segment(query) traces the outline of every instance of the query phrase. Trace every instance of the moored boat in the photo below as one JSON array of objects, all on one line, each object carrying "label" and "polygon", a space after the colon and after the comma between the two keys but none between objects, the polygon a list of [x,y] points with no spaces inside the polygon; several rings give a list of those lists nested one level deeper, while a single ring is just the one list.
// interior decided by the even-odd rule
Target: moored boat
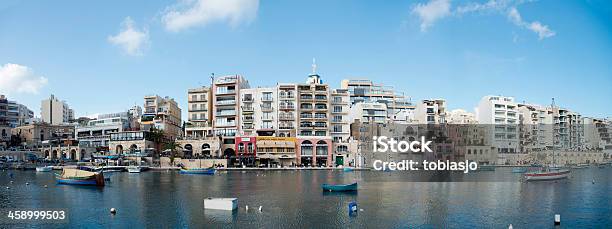
[{"label": "moored boat", "polygon": [[528,181],[540,181],[553,180],[564,179],[568,177],[570,173],[570,170],[564,169],[553,169],[551,170],[546,170],[530,172],[524,174],[525,180]]},{"label": "moored boat", "polygon": [[195,174],[210,175],[214,175],[216,170],[213,168],[196,168],[186,169],[182,168],[179,173],[182,174]]},{"label": "moored boat", "polygon": [[523,173],[527,172],[527,168],[523,167],[517,167],[519,168],[514,168],[512,169],[512,173]]},{"label": "moored boat", "polygon": [[84,170],[76,169],[68,169],[64,168],[62,173],[57,176],[57,180],[58,184],[81,185],[104,186],[104,178],[103,173],[93,172]]},{"label": "moored boat", "polygon": [[355,183],[349,184],[322,184],[322,187],[323,191],[327,191],[332,192],[332,191],[339,192],[353,191],[357,191],[358,186],[356,182]]},{"label": "moored boat", "polygon": [[352,172],[353,170],[353,168],[349,167],[344,167],[343,170],[345,172]]},{"label": "moored boat", "polygon": [[48,172],[52,171],[53,167],[49,166],[46,166],[42,167],[36,167],[36,171],[39,172]]},{"label": "moored boat", "polygon": [[479,165],[477,169],[477,171],[495,171],[496,167],[491,165]]},{"label": "moored boat", "polygon": [[138,166],[128,166],[127,169],[128,172],[131,173],[140,173],[142,171],[142,167]]}]

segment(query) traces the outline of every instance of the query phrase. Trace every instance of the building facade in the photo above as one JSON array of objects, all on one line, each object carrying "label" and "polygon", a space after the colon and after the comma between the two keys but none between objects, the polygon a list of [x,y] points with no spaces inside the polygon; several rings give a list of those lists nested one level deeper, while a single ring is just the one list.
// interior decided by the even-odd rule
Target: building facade
[{"label": "building facade", "polygon": [[189,89],[187,94],[188,106],[188,122],[185,127],[185,137],[187,138],[194,139],[203,138],[208,136],[212,136],[212,108],[211,100],[212,95],[211,91],[209,87],[201,87],[199,88]]},{"label": "building facade", "polygon": [[519,153],[518,124],[518,106],[513,97],[495,96],[484,96],[481,100],[478,106],[477,111],[478,122],[481,124],[485,124],[493,131],[490,131],[493,144],[497,149],[499,154],[512,154]]},{"label": "building facade", "polygon": [[68,105],[65,101],[61,101],[52,94],[48,99],[42,100],[41,105],[41,118],[43,122],[48,123],[54,125],[67,124],[74,120],[74,112]]},{"label": "building facade", "polygon": [[182,129],[181,110],[175,100],[169,97],[161,97],[157,95],[144,96],[144,112],[141,118],[141,129],[148,130],[154,127],[155,128],[163,131],[164,135],[167,139],[175,139],[182,135]]}]

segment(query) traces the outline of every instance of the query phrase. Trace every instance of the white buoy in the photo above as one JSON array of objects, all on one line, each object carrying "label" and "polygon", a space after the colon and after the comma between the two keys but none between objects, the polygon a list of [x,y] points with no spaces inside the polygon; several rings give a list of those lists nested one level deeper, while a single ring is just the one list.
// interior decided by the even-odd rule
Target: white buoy
[{"label": "white buoy", "polygon": [[247,204],[245,207],[246,212],[247,210],[247,213],[249,208]]},{"label": "white buoy", "polygon": [[262,206],[259,206],[259,211],[262,212]]},{"label": "white buoy", "polygon": [[10,182],[11,183],[13,183],[12,179]]},{"label": "white buoy", "polygon": [[362,212],[365,210],[361,209],[359,210]]},{"label": "white buoy", "polygon": [[47,188],[49,186],[45,185],[44,184],[44,188]]},{"label": "white buoy", "polygon": [[26,181],[26,185],[29,185],[28,181],[27,183]]},{"label": "white buoy", "polygon": [[593,178],[592,183],[595,184],[595,180]]},{"label": "white buoy", "polygon": [[554,224],[556,225],[560,225],[561,220],[560,219],[560,214],[555,214],[554,219]]},{"label": "white buoy", "polygon": [[6,189],[10,189],[11,188],[7,186]]},{"label": "white buoy", "polygon": [[111,208],[110,211],[110,213],[114,215],[115,213],[116,215],[116,209],[115,208]]},{"label": "white buoy", "polygon": [[509,229],[513,229],[513,227],[511,223],[508,228]]}]

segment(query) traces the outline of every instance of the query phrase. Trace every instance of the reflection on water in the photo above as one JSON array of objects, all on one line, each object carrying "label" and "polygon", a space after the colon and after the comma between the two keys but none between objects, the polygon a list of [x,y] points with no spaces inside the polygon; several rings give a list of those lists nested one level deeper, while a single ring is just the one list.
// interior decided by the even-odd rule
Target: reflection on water
[{"label": "reflection on water", "polygon": [[[611,168],[602,169],[592,168],[574,171],[570,179],[557,181],[532,183],[509,182],[508,177],[519,179],[521,174],[512,174],[510,168],[499,168],[493,172],[482,173],[481,176],[504,177],[504,182],[412,182],[408,179],[401,179],[408,174],[395,172],[356,171],[352,172],[332,171],[304,171],[230,172],[213,176],[187,176],[172,172],[146,172],[139,174],[115,173],[104,188],[63,185],[56,185],[52,173],[37,173],[33,171],[10,171],[14,176],[12,185],[7,171],[0,171],[0,208],[67,208],[70,220],[69,224],[45,225],[45,227],[137,227],[174,228],[198,225],[202,227],[289,228],[341,228],[352,227],[391,228],[415,226],[429,228],[452,227],[507,227],[510,223],[517,228],[524,227],[551,228],[554,214],[561,214],[564,227],[604,227],[612,223],[612,187]],[[239,208],[233,211],[203,210],[203,199],[207,197],[238,197]],[[322,192],[320,185],[324,183],[348,183],[359,182],[359,191],[351,193]],[[356,201],[360,210],[355,217],[349,216],[348,205],[350,201]],[[109,208],[117,208],[117,214],[112,216],[109,212]]]}]

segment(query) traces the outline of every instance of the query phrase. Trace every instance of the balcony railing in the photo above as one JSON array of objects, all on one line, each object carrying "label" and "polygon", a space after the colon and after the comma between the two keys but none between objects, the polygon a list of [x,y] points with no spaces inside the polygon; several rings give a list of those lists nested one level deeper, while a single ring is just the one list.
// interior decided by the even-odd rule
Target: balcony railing
[{"label": "balcony railing", "polygon": [[272,111],[273,109],[273,107],[271,106],[261,105],[261,110],[264,111]]},{"label": "balcony railing", "polygon": [[216,104],[219,105],[235,105],[236,103],[236,101],[234,100],[219,100],[221,101],[216,101]]},{"label": "balcony railing", "polygon": [[243,106],[242,109],[244,112],[253,112],[254,110],[255,109],[251,106]]}]

